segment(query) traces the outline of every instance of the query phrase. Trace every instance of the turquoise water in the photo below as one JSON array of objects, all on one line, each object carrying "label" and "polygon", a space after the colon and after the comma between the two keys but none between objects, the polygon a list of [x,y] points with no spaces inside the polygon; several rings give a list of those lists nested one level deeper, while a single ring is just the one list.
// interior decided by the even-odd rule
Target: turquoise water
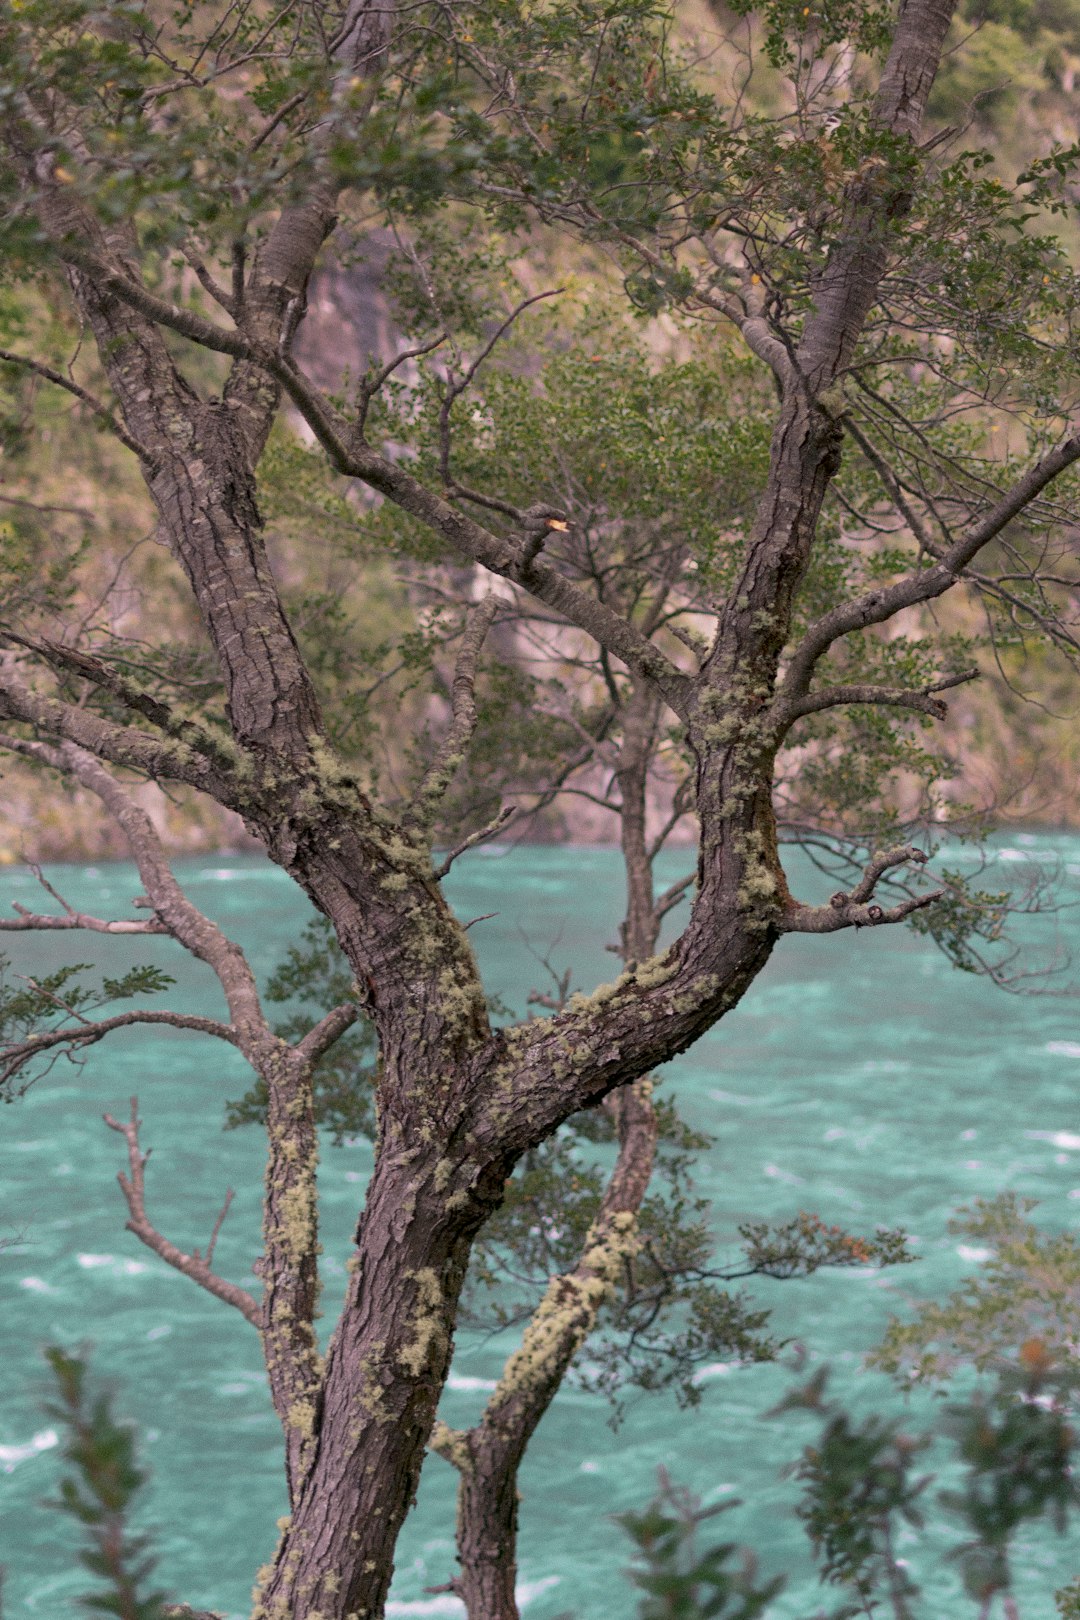
[{"label": "turquoise water", "polygon": [[[17,1237],[0,1255],[5,1304],[0,1316],[0,1491],[8,1616],[67,1620],[88,1580],[73,1567],[74,1526],[40,1507],[58,1477],[55,1437],[41,1412],[43,1344],[93,1342],[95,1366],[119,1387],[122,1408],[139,1422],[153,1476],[143,1511],[161,1552],[161,1581],[187,1600],[243,1616],[254,1571],[271,1552],[283,1503],[278,1426],[269,1406],[255,1333],[242,1318],[160,1263],[127,1232],[116,1178],[125,1144],[101,1124],[102,1111],[124,1116],[136,1092],[150,1159],[146,1202],[156,1224],[185,1248],[205,1244],[227,1185],[238,1192],[216,1252],[220,1271],[249,1284],[259,1222],[261,1155],[257,1131],[220,1132],[224,1101],[246,1090],[245,1065],[230,1049],[187,1033],[135,1029],[93,1049],[81,1069],[64,1063],[1,1117],[6,1141],[0,1235]],[[753,1289],[775,1312],[775,1329],[832,1362],[855,1401],[897,1400],[886,1381],[858,1368],[891,1311],[952,1286],[977,1260],[945,1231],[956,1205],[1009,1187],[1041,1200],[1042,1221],[1058,1229],[1075,1221],[1080,1197],[1080,1008],[1074,998],[1019,999],[950,969],[932,945],[900,929],[785,940],[741,1006],[664,1074],[687,1119],[717,1137],[699,1172],[723,1248],[743,1219],[782,1219],[805,1207],[855,1230],[898,1224],[910,1231],[920,1263],[882,1276],[852,1271]],[[566,1389],[543,1424],[522,1474],[522,1596],[527,1620],[630,1620],[637,1605],[622,1576],[628,1545],[608,1516],[648,1498],[661,1462],[711,1501],[737,1494],[747,1502],[720,1522],[721,1533],[756,1543],[766,1571],[793,1570],[793,1583],[770,1611],[770,1620],[803,1620],[834,1602],[810,1584],[789,1483],[777,1475],[810,1435],[802,1418],[761,1419],[793,1378],[783,1367],[707,1370],[701,1408],[685,1415],[667,1398],[641,1397],[614,1434],[600,1399]],[[620,859],[613,849],[526,849],[478,852],[455,866],[450,895],[464,917],[499,912],[472,932],[491,990],[519,1008],[541,974],[528,945],[573,968],[578,985],[609,977],[622,889]],[[246,947],[260,976],[272,970],[306,916],[306,903],[282,873],[254,858],[225,856],[177,864],[186,890]],[[106,971],[154,960],[179,981],[161,1004],[212,1013],[221,1003],[210,975],[164,940],[14,934],[0,940],[21,973],[92,958]],[[422,1591],[453,1574],[453,1472],[440,1458],[427,1459],[416,1511],[401,1542],[391,1614],[452,1616],[461,1606]],[[322,1170],[328,1332],[372,1155],[363,1145],[325,1148]],[[1023,1620],[1052,1620],[1052,1590],[1080,1571],[1080,1536],[1036,1533],[1016,1548]],[[452,1425],[476,1417],[512,1341],[462,1337],[442,1411]],[[130,866],[50,868],[49,877],[73,904],[121,916],[141,885]],[[1006,880],[1033,857],[1060,856],[1062,898],[1078,898],[1080,838],[1016,834],[997,854]],[[1080,940],[1080,913],[1027,919],[1023,933],[1036,954]],[[33,876],[16,868],[0,873],[0,909],[40,902]],[[930,1617],[967,1614],[949,1570],[933,1575]],[[812,899],[821,882],[807,874],[801,890]]]}]

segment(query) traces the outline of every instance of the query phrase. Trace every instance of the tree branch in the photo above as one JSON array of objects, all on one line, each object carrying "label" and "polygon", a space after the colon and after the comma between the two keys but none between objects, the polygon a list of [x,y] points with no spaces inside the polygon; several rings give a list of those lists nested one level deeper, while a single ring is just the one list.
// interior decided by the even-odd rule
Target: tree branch
[{"label": "tree branch", "polygon": [[441,879],[447,875],[454,861],[468,850],[494,836],[500,831],[505,829],[512,818],[524,813],[519,806],[502,806],[491,821],[462,840],[450,850],[436,869],[434,874],[437,879]]},{"label": "tree branch", "polygon": [[236,1042],[257,1069],[266,1061],[275,1042],[263,1012],[254,976],[242,950],[184,894],[171,869],[168,858],[149,816],[138,806],[123,786],[90,754],[65,741],[60,748],[67,770],[99,797],[124,831],[152,906],[171,934],[192,954],[211,968],[222,987],[236,1034]]},{"label": "tree branch", "polygon": [[139,713],[167,735],[190,745],[227,772],[232,772],[236,763],[235,743],[229,749],[204,726],[188,718],[179,717],[161,700],[137,685],[101,659],[83,650],[44,638],[33,640],[8,629],[1,629],[0,638],[20,646],[37,655],[53,668],[76,675],[117,698],[134,712]]},{"label": "tree branch", "polygon": [[116,1029],[139,1024],[161,1025],[203,1033],[226,1041],[235,1046],[241,1045],[237,1033],[231,1026],[215,1019],[161,1010],[132,1009],[98,1021],[87,1021],[76,1026],[37,1032],[20,1042],[7,1044],[0,1049],[0,1088],[7,1084],[26,1064],[38,1056],[59,1046],[77,1050],[95,1044]]},{"label": "tree branch", "polygon": [[662,920],[682,899],[688,889],[692,886],[696,879],[696,870],[688,873],[674,883],[655,900],[654,911],[657,920]]},{"label": "tree branch", "polygon": [[24,368],[72,394],[93,412],[125,447],[132,451],[146,467],[148,475],[152,476],[157,464],[154,455],[132,435],[116,418],[112,410],[86,389],[65,375],[38,361],[0,348],[0,361]]},{"label": "tree branch", "polygon": [[835,893],[826,906],[812,907],[792,901],[776,922],[780,932],[829,933],[850,927],[862,927],[899,922],[916,911],[932,904],[943,897],[945,890],[940,889],[906,899],[889,908],[871,902],[879,880],[889,871],[909,863],[924,865],[928,858],[925,852],[914,846],[906,845],[878,852],[866,866],[859,881],[851,891]]},{"label": "tree branch", "polygon": [[[45,891],[62,907],[62,914],[36,914],[17,902],[13,902],[13,908],[18,915],[16,919],[0,919],[0,930],[8,931],[78,929],[115,934],[169,934],[169,928],[157,918],[144,920],[132,919],[102,919],[80,912],[69,904],[47,880],[39,866],[31,862],[28,867]],[[4,739],[0,735],[0,746],[4,746]]]},{"label": "tree branch", "polygon": [[976,668],[947,677],[919,689],[893,688],[868,684],[856,684],[829,688],[817,693],[809,694],[795,702],[788,711],[791,722],[806,715],[842,705],[880,705],[907,708],[943,720],[947,717],[948,706],[932,694],[978,678],[980,673]]},{"label": "tree branch", "polygon": [[536,303],[561,294],[565,289],[557,287],[524,299],[500,325],[472,362],[458,378],[448,377],[444,389],[439,418],[440,452],[440,469],[445,486],[452,491],[457,489],[450,472],[450,460],[451,440],[450,419],[453,404],[469,387],[481,366],[505,334],[527,308]]},{"label": "tree branch", "polygon": [[143,1154],[139,1146],[138,1133],[141,1122],[137,1115],[137,1098],[131,1097],[131,1120],[124,1125],[107,1113],[102,1116],[107,1126],[125,1137],[128,1147],[130,1176],[119,1171],[117,1178],[129,1210],[126,1227],[163,1260],[218,1298],[237,1309],[259,1330],[263,1324],[261,1309],[255,1298],[238,1286],[227,1281],[213,1272],[211,1263],[218,1234],[233,1197],[232,1189],[228,1189],[223,1207],[215,1223],[205,1258],[196,1250],[186,1253],[168,1240],[156,1229],[146,1214],[144,1176],[150,1150]]},{"label": "tree branch", "polygon": [[824,653],[841,636],[890,619],[902,610],[939,597],[958,582],[968,564],[1063,471],[1080,459],[1080,433],[1066,441],[1028,470],[965,534],[939,554],[940,561],[895,583],[832,609],[813,624],[793,654],[773,708],[776,719],[786,724],[791,704],[806,694],[815,666]]},{"label": "tree branch", "polygon": [[[67,740],[93,755],[152,778],[182,782],[206,792],[227,808],[241,808],[235,782],[221,774],[212,762],[178,739],[161,740],[133,726],[120,725],[74,704],[34,692],[20,680],[13,661],[0,659],[0,719],[15,720],[32,726],[54,738]],[[6,737],[2,745],[24,753],[21,739]]]},{"label": "tree branch", "polygon": [[[254,362],[281,384],[340,473],[357,478],[419,520],[464,555],[513,583],[521,583],[519,550],[425,486],[402,465],[372,449],[311,382],[271,347],[255,342],[239,332],[227,330],[155,294],[77,242],[66,239],[58,247],[59,254],[98,280],[104,288],[151,320],[211,350]],[[577,625],[628,666],[652,681],[677,715],[687,719],[691,681],[664,653],[625,619],[548,565],[536,560],[529,570],[528,590],[570,622]]]},{"label": "tree branch", "polygon": [[305,1066],[315,1063],[357,1020],[360,1015],[359,1007],[351,1002],[342,1004],[328,1012],[292,1049],[294,1057]]},{"label": "tree branch", "polygon": [[156,918],[147,920],[129,919],[102,919],[74,910],[68,910],[62,915],[33,913],[14,901],[13,908],[18,914],[17,918],[0,918],[0,931],[8,932],[77,929],[117,935],[161,935],[171,933],[166,925]]},{"label": "tree branch", "polygon": [[461,765],[477,723],[475,684],[479,655],[498,608],[498,599],[491,592],[468,610],[455,668],[451,696],[452,717],[450,725],[433,761],[425,772],[416,794],[416,801],[404,820],[414,823],[427,823]]}]

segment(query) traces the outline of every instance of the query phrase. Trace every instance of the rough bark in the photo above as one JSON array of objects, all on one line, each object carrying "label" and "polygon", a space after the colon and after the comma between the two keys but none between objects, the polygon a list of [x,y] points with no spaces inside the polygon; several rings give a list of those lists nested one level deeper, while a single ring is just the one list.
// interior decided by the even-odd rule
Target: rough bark
[{"label": "rough bark", "polygon": [[[464,1434],[438,1423],[431,1446],[459,1470],[457,1551],[460,1573],[449,1586],[463,1598],[470,1620],[519,1620],[516,1597],[519,1470],[532,1438],[611,1293],[620,1284],[637,1248],[637,1217],[651,1177],[657,1142],[657,1117],[651,1101],[652,1083],[647,1077],[609,1094],[604,1103],[616,1123],[619,1154],[576,1266],[552,1280],[525,1330],[522,1346],[511,1356],[478,1424]],[[613,757],[620,788],[620,834],[627,888],[625,916],[620,930],[621,954],[627,965],[646,961],[654,951],[661,921],[655,898],[651,856],[646,837],[647,784],[657,740],[661,703],[658,695],[638,679],[621,714],[621,740]]]},{"label": "rough bark", "polygon": [[[139,278],[133,232],[101,228],[51,172],[44,147],[40,211],[105,369],[161,518],[160,534],[187,575],[224,679],[233,744],[224,763],[201,744],[117,724],[1,680],[0,713],[120,763],[198,783],[235,808],[333,924],[378,1030],[381,1056],[378,1151],[341,1318],[320,1377],[309,1329],[314,1285],[314,1145],[307,1069],[252,1029],[244,1036],[270,1086],[271,1163],[267,1191],[268,1348],[272,1392],[288,1431],[293,1514],[263,1579],[257,1612],[265,1620],[377,1620],[384,1610],[398,1532],[411,1502],[451,1352],[456,1307],[473,1235],[494,1207],[515,1160],[569,1117],[681,1052],[737,1001],[766,961],[791,907],[777,853],[769,783],[781,723],[769,703],[824,496],[839,463],[842,407],[834,392],[872,304],[886,260],[886,216],[903,210],[907,169],[855,184],[801,344],[786,371],[768,481],[743,562],[700,677],[687,676],[638,628],[538,558],[523,571],[521,545],[487,529],[371,448],[293,367],[287,353],[315,255],[333,222],[333,185],[317,176],[304,208],[284,211],[245,284],[235,331],[221,328],[154,295]],[[399,824],[369,803],[326,745],[317,697],[278,597],[254,497],[254,471],[282,388],[341,468],[414,515],[461,553],[530,592],[591,635],[685,720],[699,761],[700,877],[688,925],[675,946],[657,957],[639,916],[626,936],[626,972],[550,1020],[492,1033],[469,940],[444,901],[433,870],[425,815]],[[633,1238],[633,1211],[648,1158],[647,1097],[641,1087],[620,1105],[626,1176],[573,1280],[560,1279],[501,1387],[490,1445],[507,1449],[471,1477],[507,1523],[508,1486],[524,1444]],[[911,147],[953,7],[944,0],[905,0],[875,113],[883,129]],[[171,360],[163,327],[235,359],[222,399],[200,399]],[[349,10],[365,62],[382,51],[387,8],[362,5]],[[505,1603],[506,1569],[496,1569],[485,1601]],[[861,605],[855,622],[871,622],[876,608]],[[475,1567],[492,1566],[476,1543]]]}]

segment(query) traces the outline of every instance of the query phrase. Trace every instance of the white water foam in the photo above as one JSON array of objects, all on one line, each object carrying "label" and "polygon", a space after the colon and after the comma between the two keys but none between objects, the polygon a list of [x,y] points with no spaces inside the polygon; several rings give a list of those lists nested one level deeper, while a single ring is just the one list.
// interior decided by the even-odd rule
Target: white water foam
[{"label": "white water foam", "polygon": [[[449,1594],[440,1594],[432,1597],[412,1600],[392,1600],[386,1603],[386,1616],[460,1616],[465,1614],[465,1606],[460,1599]],[[535,1581],[522,1583],[515,1588],[515,1595],[519,1607],[523,1609],[529,1605],[532,1600],[560,1582],[561,1577],[553,1575]]]},{"label": "white water foam", "polygon": [[84,1269],[103,1269],[107,1268],[116,1274],[130,1276],[141,1274],[148,1270],[147,1264],[141,1261],[127,1258],[120,1258],[111,1254],[81,1253],[76,1254],[77,1263]]},{"label": "white water foam", "polygon": [[1080,1150],[1080,1134],[1064,1131],[1029,1131],[1023,1132],[1026,1139],[1048,1142],[1059,1149]]},{"label": "white water foam", "polygon": [[51,1428],[37,1432],[27,1443],[8,1445],[0,1444],[0,1470],[9,1475],[22,1462],[58,1445],[58,1436],[56,1431]]}]

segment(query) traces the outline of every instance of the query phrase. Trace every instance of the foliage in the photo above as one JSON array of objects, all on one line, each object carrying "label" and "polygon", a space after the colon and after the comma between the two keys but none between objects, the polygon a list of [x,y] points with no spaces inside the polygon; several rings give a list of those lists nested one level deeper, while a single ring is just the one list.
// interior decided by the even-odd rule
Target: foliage
[{"label": "foliage", "polygon": [[[631,1572],[631,1581],[646,1594],[638,1610],[639,1620],[710,1620],[716,1616],[729,1620],[755,1620],[785,1584],[781,1577],[757,1586],[754,1557],[730,1544],[722,1544],[700,1551],[696,1540],[700,1524],[738,1505],[732,1500],[705,1509],[684,1489],[674,1485],[661,1470],[661,1491],[645,1511],[620,1514],[617,1519],[635,1545],[639,1560]],[[737,1558],[740,1568],[727,1567]]]},{"label": "foliage", "polygon": [[[934,1431],[910,1436],[897,1422],[874,1413],[857,1420],[839,1403],[826,1401],[827,1368],[790,1393],[771,1416],[803,1408],[821,1415],[822,1431],[790,1471],[804,1488],[797,1512],[804,1525],[822,1581],[848,1593],[830,1620],[851,1620],[888,1611],[897,1620],[915,1620],[926,1613],[908,1558],[900,1559],[896,1550],[898,1530],[923,1531],[933,1474],[916,1474],[913,1466],[934,1442],[948,1443],[961,1474],[961,1487],[936,1492],[939,1505],[954,1519],[963,1538],[945,1556],[961,1565],[966,1593],[986,1617],[996,1596],[1009,1598],[1008,1614],[1016,1616],[1009,1559],[1009,1545],[1022,1524],[1048,1515],[1060,1534],[1080,1498],[1071,1467],[1077,1438],[1066,1420],[1065,1407],[1077,1380],[1036,1341],[1028,1341],[1017,1360],[1003,1370],[993,1394],[950,1404]],[[643,1561],[631,1577],[650,1594],[639,1610],[640,1620],[703,1620],[709,1615],[754,1615],[786,1583],[779,1576],[759,1591],[753,1589],[754,1554],[742,1548],[743,1575],[734,1577],[726,1568],[741,1550],[729,1543],[698,1552],[695,1533],[702,1520],[737,1505],[733,1500],[707,1510],[662,1475],[660,1493],[644,1513],[619,1516]],[[1056,1594],[1059,1614],[1067,1617],[1075,1610],[1075,1585]],[[724,1604],[737,1595],[748,1606],[729,1610]]]},{"label": "foliage", "polygon": [[65,1430],[64,1460],[76,1471],[60,1480],[59,1496],[51,1505],[70,1515],[83,1527],[89,1545],[79,1552],[79,1561],[106,1585],[80,1599],[83,1607],[94,1612],[114,1615],[119,1620],[165,1620],[164,1594],[146,1588],[156,1559],[148,1553],[149,1538],[131,1531],[127,1521],[135,1498],[147,1477],[137,1464],[135,1439],[131,1428],[115,1419],[109,1394],[89,1395],[86,1386],[86,1360],[53,1346],[45,1352],[56,1383],[56,1399],[46,1408]]},{"label": "foliage", "polygon": [[[63,1026],[83,1030],[88,1026],[87,1014],[110,1004],[128,1002],[135,996],[156,996],[176,981],[155,965],[135,966],[119,977],[103,976],[98,987],[78,981],[81,974],[92,971],[92,963],[74,963],[37,977],[14,975],[18,983],[13,983],[9,958],[0,954],[0,1052],[6,1059],[14,1052],[48,1036]],[[58,1045],[42,1052],[41,1059],[25,1068],[21,1063],[13,1070],[6,1070],[0,1080],[0,1095],[8,1102],[49,1069],[61,1054],[74,1062],[82,1061],[78,1048]]]},{"label": "foliage", "polygon": [[1073,1362],[1080,1323],[1080,1244],[1071,1232],[1046,1233],[1029,1216],[1037,1203],[1010,1192],[964,1207],[950,1223],[949,1230],[971,1245],[990,1251],[983,1265],[944,1300],[924,1303],[910,1321],[892,1318],[881,1345],[872,1353],[871,1363],[908,1380],[938,1383],[966,1365],[983,1370],[996,1364],[1009,1348],[1030,1337],[1045,1345],[1048,1353],[1066,1364]]},{"label": "foliage", "polygon": [[[965,131],[920,128],[949,12],[843,0],[742,2],[720,60],[663,0],[482,0],[403,7],[24,0],[0,16],[0,230],[10,307],[0,426],[37,516],[48,510],[27,450],[46,382],[139,460],[170,560],[137,569],[165,599],[185,573],[196,608],[164,615],[145,651],[107,585],[67,596],[57,556],[82,563],[80,523],[61,528],[34,599],[31,520],[4,547],[14,609],[3,629],[3,744],[98,791],[130,836],[169,932],[218,974],[231,1019],[213,1031],[242,1050],[261,1077],[229,1123],[270,1115],[262,1305],[162,1239],[143,1215],[137,1113],[128,1128],[131,1230],[261,1327],[294,1510],[264,1588],[266,1611],[379,1612],[453,1340],[459,1280],[482,1221],[479,1277],[507,1322],[601,1222],[612,1135],[591,1106],[687,1047],[746,991],[782,934],[898,921],[936,898],[921,875],[900,877],[902,904],[869,904],[881,873],[921,865],[946,808],[949,748],[929,740],[948,691],[1027,652],[1080,665],[1076,627],[1077,277],[1064,239],[1078,154],[1062,143],[1005,184]],[[701,855],[689,929],[666,956],[653,956],[663,902],[617,946],[627,971],[601,994],[546,1002],[560,1017],[492,1032],[469,938],[438,889],[453,857],[571,791],[621,817],[628,869],[648,870],[665,836],[697,810]],[[764,1312],[724,1283],[903,1257],[897,1233],[858,1239],[803,1213],[779,1229],[743,1227],[744,1261],[718,1268],[687,1156],[700,1147],[666,1110],[656,1189],[620,1213],[619,1242],[529,1347],[508,1394],[526,1404],[562,1376],[576,1323],[604,1304],[593,1381],[696,1392],[694,1367],[709,1355],[772,1356]],[[352,966],[343,970],[326,923],[296,947],[268,994],[291,1007],[274,1040],[242,958],[179,894],[152,828],[124,796],[130,774],[185,783],[239,816],[331,921]],[[1031,1352],[1022,1401],[955,1424],[970,1483],[951,1499],[972,1535],[960,1555],[970,1592],[1008,1589],[1007,1542],[1025,1516],[1071,1505],[1052,1372]],[[829,1577],[867,1600],[884,1576],[895,1609],[910,1597],[887,1545],[891,1520],[919,1513],[898,1433],[828,1408],[826,1440],[802,1462],[807,1524]],[[333,1354],[315,1355],[318,1256],[314,1119],[376,1136],[376,1181]],[[332,251],[354,267],[384,253],[396,327],[327,391],[297,356],[309,285]],[[1030,87],[1074,22],[1069,0],[967,7],[975,43],[954,52],[952,99],[1007,105],[993,80],[1013,53]],[[961,966],[990,969],[1009,901],[950,874],[934,934]],[[94,996],[65,974],[5,1003],[28,1059],[38,1029],[76,1046],[122,1020],[82,1022]],[[787,836],[823,844],[854,880],[819,908],[790,896],[776,849],[773,788]],[[755,1611],[768,1599],[723,1553],[689,1568],[676,1602]],[[578,241],[557,321],[523,313],[554,293],[525,286],[558,260],[559,232]],[[331,1041],[357,1008],[378,1023],[381,1064],[365,1019],[312,1067],[305,1036]],[[582,299],[577,273],[624,289],[625,313]],[[334,1569],[318,1538],[336,1513],[355,1526]],[[668,1511],[644,1551],[677,1556],[685,1538]],[[286,396],[317,450],[273,427]],[[386,1477],[353,1462],[376,1427]],[[102,986],[104,998],[161,988],[137,974]],[[343,1009],[314,1024],[306,1002]],[[759,47],[771,77],[750,85]],[[77,1020],[57,1036],[51,1006]]]}]

